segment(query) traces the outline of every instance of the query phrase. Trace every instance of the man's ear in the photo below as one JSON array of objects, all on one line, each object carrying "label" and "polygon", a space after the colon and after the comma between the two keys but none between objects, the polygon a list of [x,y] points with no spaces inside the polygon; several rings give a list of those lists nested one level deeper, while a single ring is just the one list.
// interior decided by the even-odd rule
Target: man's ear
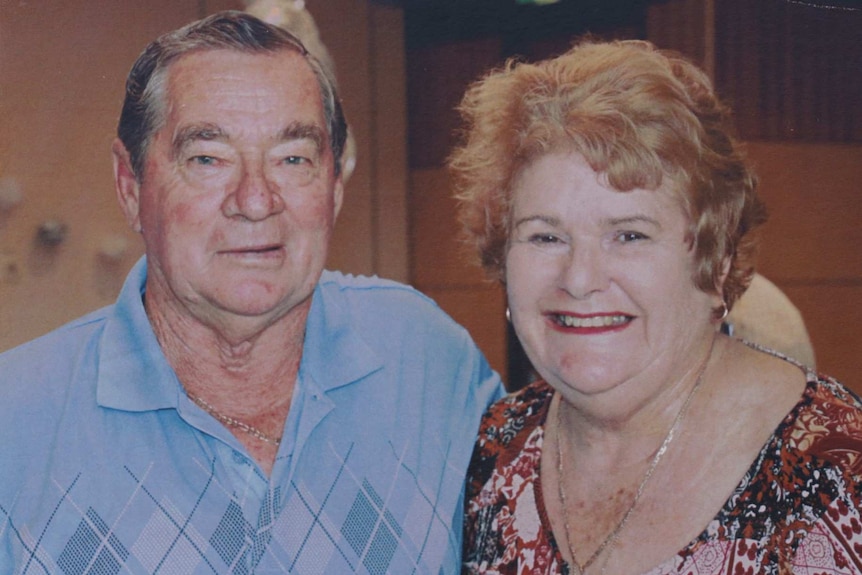
[{"label": "man's ear", "polygon": [[343,178],[339,175],[336,180],[334,187],[333,198],[334,204],[334,208],[333,221],[336,220],[340,212],[343,203],[344,189]]},{"label": "man's ear", "polygon": [[121,140],[117,137],[112,144],[113,167],[116,193],[121,208],[131,228],[136,232],[140,233],[142,228],[140,218],[140,185],[134,173],[129,154]]}]

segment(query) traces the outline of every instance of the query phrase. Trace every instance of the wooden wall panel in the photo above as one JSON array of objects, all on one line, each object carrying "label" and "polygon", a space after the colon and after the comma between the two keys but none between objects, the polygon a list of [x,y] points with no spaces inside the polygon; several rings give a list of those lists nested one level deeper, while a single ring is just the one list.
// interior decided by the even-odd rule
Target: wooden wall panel
[{"label": "wooden wall panel", "polygon": [[498,37],[416,48],[409,52],[409,65],[407,71],[409,111],[409,165],[411,169],[432,168],[441,167],[455,142],[459,118],[455,109],[462,97],[467,86],[489,68],[500,62],[502,42]]},{"label": "wooden wall panel", "polygon": [[862,142],[862,113],[859,106],[862,96],[862,10],[846,8],[826,2],[791,2],[784,0],[724,0],[715,2],[716,49],[716,83],[721,94],[732,103],[743,135],[749,139],[776,139],[797,141]]},{"label": "wooden wall panel", "polygon": [[858,283],[845,285],[825,283],[807,285],[790,282],[787,286],[778,284],[799,309],[803,316],[810,336],[814,345],[818,370],[835,377],[858,393],[862,394],[862,340],[859,327],[862,323],[862,284]]},{"label": "wooden wall panel", "polygon": [[414,285],[427,287],[458,286],[462,287],[481,285],[485,282],[484,272],[474,263],[476,256],[462,241],[456,210],[456,202],[452,196],[452,186],[445,168],[412,170],[410,179],[412,216],[411,225],[411,277]]},{"label": "wooden wall panel", "polygon": [[[191,1],[157,0],[147,3],[98,0],[63,3],[40,1],[3,3],[0,32],[0,177],[7,187],[13,181],[21,193],[21,203],[0,219],[0,350],[20,343],[113,300],[125,273],[143,249],[139,239],[128,230],[114,197],[110,148],[123,95],[123,80],[135,58],[151,38],[198,16],[199,3]],[[68,230],[66,242],[52,249],[41,247],[35,241],[37,227],[47,220],[61,221]],[[106,260],[100,253],[124,247],[126,251],[116,260]]]},{"label": "wooden wall panel", "polygon": [[404,282],[409,281],[408,204],[408,171],[407,130],[406,63],[403,10],[372,4],[371,15],[371,27],[374,35],[369,54],[374,104],[371,111],[373,122],[373,145],[370,159],[372,175],[372,195],[374,207],[372,226],[374,252],[373,271],[379,275]]},{"label": "wooden wall panel", "polygon": [[820,145],[764,142],[751,142],[747,148],[760,178],[760,191],[770,211],[770,220],[763,230],[760,266],[765,275],[785,281],[808,282],[862,281],[862,212],[862,203],[859,199],[859,184],[862,180],[862,145]]},{"label": "wooden wall panel", "polygon": [[[332,54],[335,61],[336,73],[346,115],[357,143],[358,151],[357,167],[347,186],[342,210],[337,222],[328,262],[329,267],[359,274],[373,274],[372,230],[370,223],[373,217],[372,200],[372,175],[369,151],[372,147],[371,109],[373,104],[367,57],[371,34],[367,26],[369,15],[367,2],[341,2],[308,3],[317,22],[322,40]],[[343,30],[351,30],[348,35]]]},{"label": "wooden wall panel", "polygon": [[685,55],[706,71],[712,77],[714,65],[713,56],[714,28],[712,24],[711,3],[700,0],[668,0],[649,5],[647,13],[647,38],[660,48],[674,50]]},{"label": "wooden wall panel", "polygon": [[751,142],[747,148],[759,174],[761,194],[770,211],[770,219],[763,229],[758,269],[784,291],[801,312],[813,344],[819,369],[837,377],[858,391],[862,391],[862,335],[859,327],[862,284],[862,204],[859,200],[859,183],[862,179],[862,145],[824,145],[765,142]]}]

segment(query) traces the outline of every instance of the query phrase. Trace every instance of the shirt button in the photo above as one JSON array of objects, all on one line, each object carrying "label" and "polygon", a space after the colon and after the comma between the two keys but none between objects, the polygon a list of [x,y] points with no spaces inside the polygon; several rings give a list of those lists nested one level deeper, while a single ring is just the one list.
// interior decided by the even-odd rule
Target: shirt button
[{"label": "shirt button", "polygon": [[235,464],[240,465],[247,465],[248,461],[246,457],[242,454],[240,452],[234,451],[233,454],[233,459]]}]

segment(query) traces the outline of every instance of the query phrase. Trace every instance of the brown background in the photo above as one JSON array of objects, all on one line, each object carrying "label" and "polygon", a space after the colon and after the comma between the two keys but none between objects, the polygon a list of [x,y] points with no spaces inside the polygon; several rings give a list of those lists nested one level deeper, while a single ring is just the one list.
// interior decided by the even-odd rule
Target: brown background
[{"label": "brown background", "polygon": [[[465,260],[459,246],[444,161],[457,127],[453,107],[469,81],[508,56],[541,57],[563,51],[574,36],[589,30],[603,36],[642,37],[689,54],[714,75],[719,92],[735,106],[741,132],[758,167],[772,218],[764,231],[760,270],[786,292],[803,313],[815,347],[819,367],[862,391],[862,339],[859,335],[862,294],[862,208],[857,198],[862,174],[862,89],[861,12],[773,0],[721,0],[618,1],[574,0],[579,9],[566,11],[566,2],[543,8],[496,9],[494,26],[479,2],[440,0],[430,12],[427,1],[306,0],[335,59],[346,109],[359,143],[359,162],[337,230],[329,266],[354,273],[376,274],[414,283],[469,328],[495,368],[506,377],[508,369],[504,295]],[[217,10],[242,7],[239,2],[223,0],[81,0],[70,2],[0,0],[0,193],[14,181],[23,198],[12,210],[0,210],[0,349],[9,348],[113,300],[126,271],[141,253],[140,240],[128,231],[114,200],[109,150],[122,97],[122,80],[138,52],[157,34]],[[67,241],[52,249],[34,241],[40,223],[60,219],[68,228]]]}]

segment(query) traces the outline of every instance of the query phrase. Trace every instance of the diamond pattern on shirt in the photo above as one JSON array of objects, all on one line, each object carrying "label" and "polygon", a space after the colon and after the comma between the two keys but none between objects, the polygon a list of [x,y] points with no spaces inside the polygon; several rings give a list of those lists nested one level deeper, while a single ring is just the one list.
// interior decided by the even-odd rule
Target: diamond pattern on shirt
[{"label": "diamond pattern on shirt", "polygon": [[82,575],[86,573],[102,575],[116,575],[129,556],[129,552],[110,531],[105,523],[93,509],[89,508],[74,534],[58,558],[58,565],[65,575]]},{"label": "diamond pattern on shirt", "polygon": [[371,575],[380,575],[385,573],[394,554],[403,531],[389,511],[383,505],[383,501],[366,479],[363,483],[363,491],[358,492],[350,511],[340,531],[355,553],[363,558],[363,564]]},{"label": "diamond pattern on shirt", "polygon": [[[314,462],[322,482],[290,482],[285,490],[276,486],[265,492],[262,500],[235,491],[236,485],[221,482],[217,474],[219,460],[199,461],[194,472],[168,481],[157,460],[132,468],[124,466],[124,480],[112,483],[113,495],[106,500],[90,487],[93,478],[85,473],[69,477],[66,485],[55,477],[56,502],[44,501],[54,509],[40,531],[31,535],[28,526],[18,526],[5,508],[0,508],[0,532],[14,533],[15,575],[103,575],[173,573],[241,575],[364,573],[368,575],[427,573],[426,560],[434,564],[457,553],[449,522],[439,515],[435,482],[443,481],[438,476],[420,479],[413,460],[408,463],[405,446],[375,449],[375,469],[354,463],[362,449],[347,441],[318,452]],[[60,553],[53,558],[42,550],[58,544]]]},{"label": "diamond pattern on shirt", "polygon": [[212,546],[226,565],[234,565],[237,558],[247,549],[252,531],[252,527],[244,517],[241,508],[235,502],[231,502],[209,541]]},{"label": "diamond pattern on shirt", "polygon": [[179,511],[168,501],[163,500],[157,508],[159,511],[152,514],[131,549],[133,556],[138,560],[148,573],[192,573],[198,564],[202,562],[203,550],[207,549],[207,540],[191,525],[181,523]]}]

